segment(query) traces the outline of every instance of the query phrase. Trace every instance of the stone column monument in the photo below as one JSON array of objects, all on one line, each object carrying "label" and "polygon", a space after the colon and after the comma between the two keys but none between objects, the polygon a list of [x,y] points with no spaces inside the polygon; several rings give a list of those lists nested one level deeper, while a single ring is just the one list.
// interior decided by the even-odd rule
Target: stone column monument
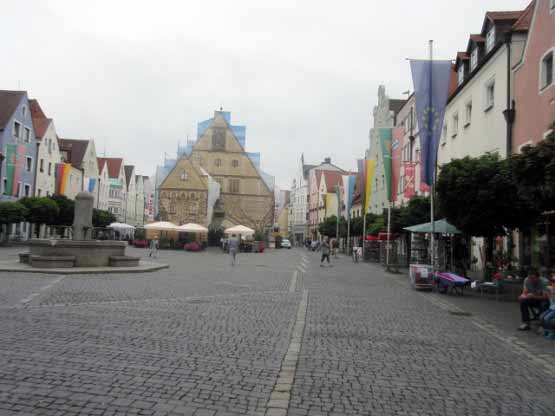
[{"label": "stone column monument", "polygon": [[75,197],[75,206],[73,228],[73,240],[92,240],[92,227],[93,229],[92,221],[94,202],[94,198],[91,193],[81,192]]}]

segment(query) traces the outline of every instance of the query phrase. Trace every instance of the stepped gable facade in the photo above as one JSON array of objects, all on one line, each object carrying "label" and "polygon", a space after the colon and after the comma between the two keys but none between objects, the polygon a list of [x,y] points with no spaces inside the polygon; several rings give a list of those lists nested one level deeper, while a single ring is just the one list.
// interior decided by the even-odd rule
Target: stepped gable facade
[{"label": "stepped gable facade", "polygon": [[[160,204],[161,218],[176,223],[194,222],[207,226],[227,228],[234,225],[241,224],[262,232],[273,224],[274,194],[265,182],[221,111],[216,111],[208,126],[202,133],[193,147],[191,153],[182,157],[160,186]],[[207,218],[208,205],[209,181],[212,179],[220,185],[220,195],[215,204],[213,218]]]}]

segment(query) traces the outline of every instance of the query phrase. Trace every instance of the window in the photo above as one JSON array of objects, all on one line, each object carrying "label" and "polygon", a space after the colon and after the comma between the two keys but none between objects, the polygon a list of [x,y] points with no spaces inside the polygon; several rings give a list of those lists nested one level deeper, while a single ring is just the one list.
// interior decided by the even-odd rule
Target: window
[{"label": "window", "polygon": [[495,28],[493,25],[487,33],[486,38],[486,53],[491,51],[495,44]]},{"label": "window", "polygon": [[3,178],[3,185],[2,190],[3,192],[1,193],[6,194],[7,182],[7,178]]},{"label": "window", "polygon": [[443,139],[442,141],[445,141],[447,137],[448,126],[446,122],[443,127],[442,135]]},{"label": "window", "polygon": [[220,167],[222,166],[222,160],[218,158],[214,160],[214,162],[215,166]]},{"label": "window", "polygon": [[17,193],[16,193],[19,198],[23,197],[23,191],[24,191],[23,189],[22,182],[19,182],[18,184]]},{"label": "window", "polygon": [[546,53],[543,57],[540,64],[540,91],[548,87],[553,84],[554,74],[554,68],[553,64],[554,50],[552,49]]},{"label": "window", "polygon": [[188,179],[188,173],[185,171],[183,171],[180,176],[180,180],[183,181],[187,181]]},{"label": "window", "polygon": [[27,112],[27,108],[26,106],[22,106],[22,116],[25,117]]},{"label": "window", "polygon": [[494,80],[491,80],[486,84],[485,89],[485,110],[483,111],[487,111],[490,109],[494,106],[495,90],[495,84]]},{"label": "window", "polygon": [[26,127],[24,129],[24,140],[26,143],[30,143],[31,140],[30,135],[30,129]]},{"label": "window", "polygon": [[24,186],[24,195],[25,197],[29,197],[30,195],[30,185],[26,184]]},{"label": "window", "polygon": [[477,65],[478,61],[478,47],[476,47],[472,50],[471,55],[471,64],[470,62],[471,67],[470,69],[471,71],[475,69]]},{"label": "window", "polygon": [[41,192],[42,192],[40,188],[37,190],[37,196],[40,197],[41,197]]},{"label": "window", "polygon": [[453,138],[457,136],[458,132],[458,122],[459,118],[458,113],[455,113],[453,116],[452,120],[453,122],[453,127],[452,136]]},{"label": "window", "polygon": [[40,159],[40,172],[44,172],[44,159]]},{"label": "window", "polygon": [[49,154],[52,153],[52,146],[53,148],[52,144],[53,144],[51,139],[48,139],[48,152]]},{"label": "window", "polygon": [[26,157],[26,170],[27,172],[31,172],[32,170],[32,158],[30,157]]},{"label": "window", "polygon": [[465,123],[464,127],[466,127],[471,124],[472,108],[472,101],[470,101],[466,104],[465,109]]},{"label": "window", "polygon": [[233,160],[232,161],[232,167],[236,168],[237,167],[239,166],[239,161],[235,159]]},{"label": "window", "polygon": [[48,175],[51,176],[52,167],[52,163],[50,162],[49,161],[48,168]]},{"label": "window", "polygon": [[225,150],[225,144],[226,130],[223,128],[218,128],[214,127],[212,133],[212,149],[215,150]]},{"label": "window", "polygon": [[464,79],[464,63],[461,63],[461,64],[458,69],[458,85],[460,85],[463,83]]},{"label": "window", "polygon": [[15,121],[14,120],[13,133],[14,137],[19,138],[20,136],[21,125],[19,122]]},{"label": "window", "polygon": [[230,179],[229,182],[229,192],[232,193],[239,193],[240,190],[239,179]]}]

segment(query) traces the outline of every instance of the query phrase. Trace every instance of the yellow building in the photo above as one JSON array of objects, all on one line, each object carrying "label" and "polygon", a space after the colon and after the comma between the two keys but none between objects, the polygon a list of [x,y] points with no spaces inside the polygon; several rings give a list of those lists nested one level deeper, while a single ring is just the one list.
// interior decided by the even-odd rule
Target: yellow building
[{"label": "yellow building", "polygon": [[[247,154],[221,111],[216,111],[208,126],[195,143],[190,154],[178,160],[176,165],[160,186],[160,207],[161,219],[180,224],[187,222],[193,222],[217,228],[226,228],[234,225],[241,224],[262,232],[273,224],[274,197],[273,192],[263,180],[259,171]],[[219,198],[215,201],[210,201],[209,183],[211,179],[220,185]],[[213,215],[209,214],[212,207]]]}]

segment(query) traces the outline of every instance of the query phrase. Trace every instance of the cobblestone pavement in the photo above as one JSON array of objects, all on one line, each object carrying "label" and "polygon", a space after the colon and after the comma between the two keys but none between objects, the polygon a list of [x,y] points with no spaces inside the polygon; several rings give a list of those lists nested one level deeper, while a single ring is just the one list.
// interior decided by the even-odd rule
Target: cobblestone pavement
[{"label": "cobblestone pavement", "polygon": [[[237,267],[229,266],[229,257],[214,249],[203,253],[161,252],[158,261],[171,264],[171,269],[147,274],[64,276],[46,275],[0,274],[0,414],[73,415],[296,415],[555,415],[555,374],[524,347],[517,349],[472,322],[468,317],[451,314],[425,295],[417,294],[373,266],[339,258],[332,268],[319,268],[317,254],[295,249],[240,255]],[[1,248],[0,258],[9,258],[21,250]],[[132,249],[133,255],[146,252]]]}]

